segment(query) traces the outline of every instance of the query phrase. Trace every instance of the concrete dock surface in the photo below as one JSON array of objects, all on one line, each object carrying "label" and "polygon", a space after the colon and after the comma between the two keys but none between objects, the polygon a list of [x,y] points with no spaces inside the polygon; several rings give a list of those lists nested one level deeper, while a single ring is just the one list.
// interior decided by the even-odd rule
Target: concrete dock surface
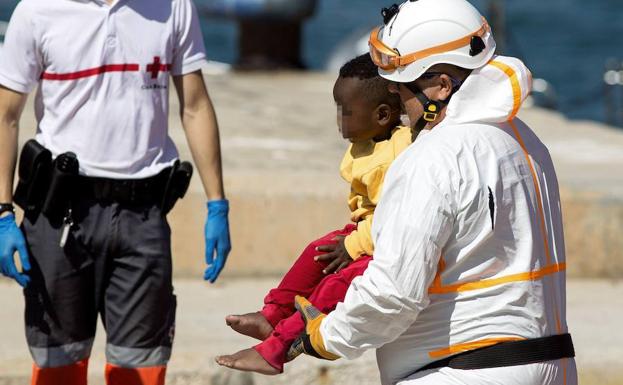
[{"label": "concrete dock surface", "polygon": [[[379,383],[374,353],[370,351],[357,360],[320,361],[309,357],[301,357],[286,366],[284,374],[277,376],[249,375],[219,367],[212,361],[216,355],[230,353],[255,345],[255,340],[237,334],[225,325],[224,318],[227,314],[253,311],[258,310],[266,291],[278,283],[277,279],[263,278],[221,279],[213,286],[199,280],[179,279],[174,283],[178,304],[175,340],[172,359],[167,373],[168,385],[266,385],[270,384],[299,385],[317,385],[344,384],[371,385]],[[580,385],[623,385],[623,334],[620,330],[620,321],[623,316],[623,281],[573,279],[568,282],[568,324],[575,343]],[[23,314],[23,301],[21,292],[17,285],[5,279],[0,279],[0,385],[28,385],[31,366],[31,360],[26,346],[22,322]],[[100,326],[90,361],[90,384],[103,384],[104,354],[104,333]]]}]

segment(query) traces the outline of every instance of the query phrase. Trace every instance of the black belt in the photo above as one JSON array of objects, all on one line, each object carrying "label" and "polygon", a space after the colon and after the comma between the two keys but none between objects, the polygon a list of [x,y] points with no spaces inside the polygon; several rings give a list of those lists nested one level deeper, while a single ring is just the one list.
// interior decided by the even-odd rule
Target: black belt
[{"label": "black belt", "polygon": [[448,367],[456,369],[479,369],[510,366],[522,365],[574,357],[575,353],[572,341],[571,334],[564,334],[538,338],[498,343],[494,345],[473,350],[461,353],[430,363],[419,369],[415,373],[431,369],[443,367]]},{"label": "black belt", "polygon": [[156,204],[161,204],[171,170],[170,166],[154,176],[142,179],[131,179],[130,180],[79,176],[77,183],[77,196],[90,197],[102,202],[112,202],[129,205]]}]

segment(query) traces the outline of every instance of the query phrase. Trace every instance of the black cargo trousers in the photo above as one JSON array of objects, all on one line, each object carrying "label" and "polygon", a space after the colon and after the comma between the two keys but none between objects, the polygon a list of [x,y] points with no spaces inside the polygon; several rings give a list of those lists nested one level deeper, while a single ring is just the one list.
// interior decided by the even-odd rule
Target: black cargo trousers
[{"label": "black cargo trousers", "polygon": [[25,310],[26,336],[34,362],[32,384],[85,385],[87,364],[95,333],[98,315],[101,316],[107,335],[106,356],[107,360],[106,377],[107,384],[163,384],[173,340],[176,300],[173,293],[170,228],[155,199],[142,199],[138,202],[127,203],[98,198],[89,194],[78,194],[71,205],[72,224],[64,248],[60,246],[64,221],[47,219],[44,215],[26,215],[22,226],[31,256],[31,282],[24,292],[26,305]]}]

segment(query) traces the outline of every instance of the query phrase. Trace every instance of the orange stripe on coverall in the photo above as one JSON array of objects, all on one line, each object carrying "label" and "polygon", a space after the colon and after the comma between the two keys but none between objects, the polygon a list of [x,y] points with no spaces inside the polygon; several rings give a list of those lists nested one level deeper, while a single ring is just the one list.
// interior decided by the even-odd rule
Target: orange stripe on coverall
[{"label": "orange stripe on coverall", "polygon": [[[442,274],[445,269],[446,265],[443,255],[441,255],[439,260],[437,272],[432,284],[430,288],[438,288],[442,286],[441,274]],[[429,288],[429,292],[430,294],[430,290]]]},{"label": "orange stripe on coverall", "polygon": [[452,345],[448,347],[436,350],[429,352],[429,356],[432,358],[439,358],[447,356],[466,351],[468,351],[493,345],[503,342],[515,341],[519,340],[523,340],[526,338],[518,337],[499,337],[497,338],[491,338],[485,339],[469,342]]},{"label": "orange stripe on coverall", "polygon": [[526,159],[530,167],[531,172],[536,193],[537,201],[539,207],[540,229],[542,234],[546,256],[548,265],[551,262],[551,257],[548,239],[546,230],[542,200],[541,196],[541,192],[536,173],[531,159],[524,142],[517,128],[513,122],[509,122],[522,149],[524,153]]},{"label": "orange stripe on coverall", "polygon": [[504,63],[493,60],[487,63],[494,66],[501,70],[508,76],[511,83],[512,88],[513,92],[513,109],[508,117],[508,121],[512,120],[516,115],[521,105],[521,88],[517,76],[516,72],[511,67]]},{"label": "orange stripe on coverall", "polygon": [[482,289],[507,283],[541,279],[542,277],[566,270],[566,264],[564,263],[557,264],[550,265],[538,270],[534,271],[515,274],[504,276],[497,278],[487,279],[478,281],[461,283],[441,286],[432,286],[428,289],[429,294],[443,294]]}]

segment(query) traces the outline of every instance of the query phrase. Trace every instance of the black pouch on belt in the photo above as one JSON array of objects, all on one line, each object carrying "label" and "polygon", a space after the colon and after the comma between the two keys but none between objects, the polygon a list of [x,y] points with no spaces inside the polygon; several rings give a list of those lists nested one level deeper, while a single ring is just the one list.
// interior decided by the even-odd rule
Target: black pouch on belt
[{"label": "black pouch on belt", "polygon": [[193,172],[193,168],[192,164],[186,161],[181,162],[177,160],[170,169],[170,173],[166,183],[161,204],[159,205],[164,216],[173,208],[177,200],[183,198],[188,189]]},{"label": "black pouch on belt", "polygon": [[67,152],[57,156],[52,165],[52,169],[50,175],[50,179],[49,188],[42,207],[42,213],[47,217],[54,220],[61,219],[69,207],[79,172],[79,165],[78,160],[75,154],[71,152]]},{"label": "black pouch on belt", "polygon": [[50,172],[52,163],[52,153],[40,144],[35,139],[30,139],[24,145],[21,152],[19,160],[18,177],[18,183],[13,198],[14,202],[26,212],[31,212],[40,208],[45,198],[49,183]]}]

